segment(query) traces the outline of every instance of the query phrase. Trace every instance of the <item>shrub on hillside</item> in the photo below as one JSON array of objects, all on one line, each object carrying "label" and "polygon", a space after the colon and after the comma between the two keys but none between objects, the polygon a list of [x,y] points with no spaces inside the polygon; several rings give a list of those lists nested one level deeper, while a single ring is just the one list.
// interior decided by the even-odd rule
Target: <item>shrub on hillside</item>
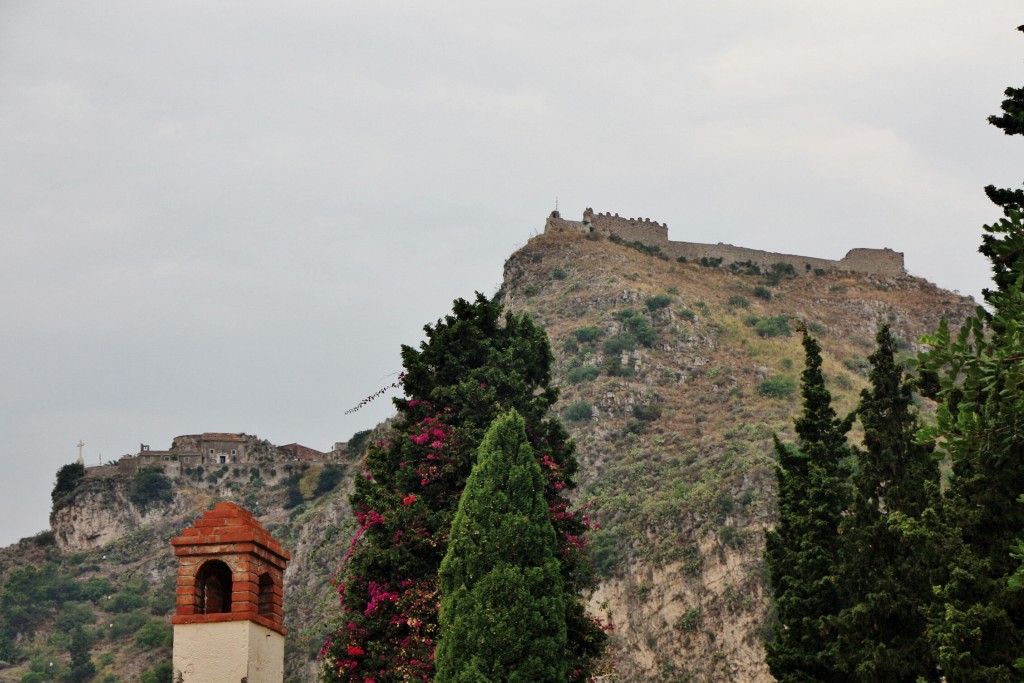
[{"label": "shrub on hillside", "polygon": [[135,638],[135,643],[144,649],[169,648],[172,646],[173,634],[171,626],[162,620],[148,620],[138,631]]},{"label": "shrub on hillside", "polygon": [[767,288],[759,285],[753,291],[754,296],[769,301],[772,299],[772,295],[771,291]]},{"label": "shrub on hillside", "polygon": [[577,328],[572,334],[579,343],[593,343],[603,336],[603,331],[600,327],[592,326]]},{"label": "shrub on hillside", "polygon": [[627,332],[623,332],[606,340],[603,345],[603,349],[606,354],[615,355],[622,353],[624,351],[631,351],[636,348],[637,340],[633,335]]},{"label": "shrub on hillside", "polygon": [[71,463],[60,468],[57,472],[55,485],[51,493],[51,497],[55,510],[59,502],[64,500],[68,495],[74,491],[78,484],[85,475],[85,468],[83,464],[79,463]]},{"label": "shrub on hillside", "polygon": [[90,578],[81,585],[81,597],[90,601],[98,605],[101,600],[114,592],[114,587],[111,582],[103,578],[94,576]]},{"label": "shrub on hillside", "polygon": [[303,503],[305,499],[301,492],[299,483],[302,475],[299,473],[293,473],[284,481],[285,493],[285,500],[282,506],[286,509],[292,509]]},{"label": "shrub on hillside", "polygon": [[96,617],[91,607],[88,603],[76,602],[67,602],[62,607],[58,613],[55,622],[55,628],[61,632],[69,632],[76,627],[95,623]]},{"label": "shrub on hillside", "polygon": [[107,637],[111,639],[118,639],[136,633],[146,624],[149,619],[147,616],[139,612],[131,612],[123,614],[119,614],[112,619],[105,630]]},{"label": "shrub on hillside", "polygon": [[797,383],[793,378],[785,376],[769,377],[761,382],[758,387],[758,393],[763,396],[771,398],[782,399],[791,397],[796,391]]},{"label": "shrub on hillside", "polygon": [[608,356],[602,365],[602,369],[608,376],[617,377],[633,377],[635,372],[632,364],[623,364],[622,360],[620,355],[616,354]]},{"label": "shrub on hillside", "polygon": [[734,273],[742,275],[761,275],[761,269],[759,265],[748,260],[741,262],[734,262],[729,264],[729,270]]},{"label": "shrub on hillside", "polygon": [[650,405],[634,405],[632,411],[634,417],[639,420],[647,422],[655,421],[661,417],[661,410],[658,406]]},{"label": "shrub on hillside", "polygon": [[646,298],[645,305],[649,311],[655,311],[669,306],[672,300],[670,296],[661,294]]},{"label": "shrub on hillside", "polygon": [[320,496],[336,488],[343,478],[346,470],[344,466],[332,463],[326,465],[320,473],[314,493],[314,497]]},{"label": "shrub on hillside", "polygon": [[591,405],[585,401],[578,401],[569,405],[565,412],[565,419],[572,422],[588,420],[593,417],[593,411]]},{"label": "shrub on hillside", "polygon": [[756,333],[761,337],[768,337],[791,336],[792,331],[789,325],[789,320],[787,316],[773,316],[775,317],[757,319],[753,326]]},{"label": "shrub on hillside", "polygon": [[777,262],[771,265],[771,274],[778,277],[785,277],[789,278],[796,277],[796,272],[794,267],[792,264],[783,262]]},{"label": "shrub on hillside", "polygon": [[173,671],[172,662],[166,661],[156,665],[141,674],[140,683],[172,683],[173,677]]},{"label": "shrub on hillside", "polygon": [[143,607],[146,603],[144,598],[136,592],[119,592],[101,604],[102,608],[109,612],[123,613],[132,611]]},{"label": "shrub on hillside", "polygon": [[154,467],[147,467],[139,470],[133,480],[128,493],[129,500],[137,507],[144,512],[151,506],[169,503],[173,500],[173,490],[171,482],[160,468]]},{"label": "shrub on hillside", "polygon": [[574,368],[567,373],[567,379],[570,384],[577,384],[594,380],[600,373],[600,369],[591,365],[585,365],[580,367]]},{"label": "shrub on hillside", "polygon": [[740,295],[731,295],[727,303],[731,306],[739,308],[749,308],[750,304],[749,300],[744,297]]},{"label": "shrub on hillside", "polygon": [[657,341],[658,333],[653,327],[644,315],[632,309],[626,309],[615,314],[615,317],[622,322],[624,329],[624,333],[630,334],[637,342],[646,347],[650,348]]}]

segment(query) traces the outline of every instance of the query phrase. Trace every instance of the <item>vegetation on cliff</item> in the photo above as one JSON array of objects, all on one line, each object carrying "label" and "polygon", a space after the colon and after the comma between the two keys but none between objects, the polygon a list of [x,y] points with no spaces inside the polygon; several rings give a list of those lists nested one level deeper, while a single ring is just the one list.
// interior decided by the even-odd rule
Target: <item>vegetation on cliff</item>
[{"label": "vegetation on cliff", "polygon": [[65,465],[60,468],[56,475],[56,481],[51,493],[52,506],[51,515],[67,501],[85,475],[85,468],[83,464],[78,462]]}]

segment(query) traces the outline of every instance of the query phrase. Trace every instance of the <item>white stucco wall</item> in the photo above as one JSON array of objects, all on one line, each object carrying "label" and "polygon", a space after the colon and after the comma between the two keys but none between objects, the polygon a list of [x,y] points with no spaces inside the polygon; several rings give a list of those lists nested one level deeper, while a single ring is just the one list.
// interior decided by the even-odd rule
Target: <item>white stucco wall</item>
[{"label": "white stucco wall", "polygon": [[247,683],[283,683],[284,636],[251,621],[232,621],[218,623],[174,625],[173,667],[176,683],[240,683],[244,678]]}]

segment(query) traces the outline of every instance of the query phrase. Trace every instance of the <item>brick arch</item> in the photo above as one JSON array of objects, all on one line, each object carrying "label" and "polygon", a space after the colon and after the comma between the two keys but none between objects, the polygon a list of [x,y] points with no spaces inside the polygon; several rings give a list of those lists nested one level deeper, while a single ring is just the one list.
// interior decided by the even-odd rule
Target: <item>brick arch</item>
[{"label": "brick arch", "polygon": [[233,581],[231,568],[222,560],[212,559],[201,564],[195,576],[194,592],[196,613],[201,614],[230,613],[232,609],[232,599]]},{"label": "brick arch", "polygon": [[283,623],[283,593],[284,575],[290,555],[259,523],[250,512],[233,503],[221,502],[171,541],[179,561],[177,610],[172,619],[173,625],[230,621],[251,621],[282,634],[286,633]]}]

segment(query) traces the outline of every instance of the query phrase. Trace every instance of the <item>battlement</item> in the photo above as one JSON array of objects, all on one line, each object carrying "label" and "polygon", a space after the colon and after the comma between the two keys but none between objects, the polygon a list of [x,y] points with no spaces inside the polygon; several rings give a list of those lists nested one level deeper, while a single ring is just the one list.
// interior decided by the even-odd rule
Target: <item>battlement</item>
[{"label": "battlement", "polygon": [[644,218],[623,218],[611,213],[596,213],[590,208],[586,208],[581,221],[564,220],[556,209],[549,215],[545,224],[545,233],[565,231],[619,238],[630,242],[637,241],[647,246],[659,248],[668,257],[690,261],[716,262],[726,266],[733,263],[752,264],[765,272],[780,264],[790,265],[796,275],[805,275],[820,271],[837,271],[890,276],[906,276],[903,253],[886,248],[881,249],[859,248],[851,249],[840,261],[763,251],[720,243],[710,244],[669,240],[667,224]]}]

